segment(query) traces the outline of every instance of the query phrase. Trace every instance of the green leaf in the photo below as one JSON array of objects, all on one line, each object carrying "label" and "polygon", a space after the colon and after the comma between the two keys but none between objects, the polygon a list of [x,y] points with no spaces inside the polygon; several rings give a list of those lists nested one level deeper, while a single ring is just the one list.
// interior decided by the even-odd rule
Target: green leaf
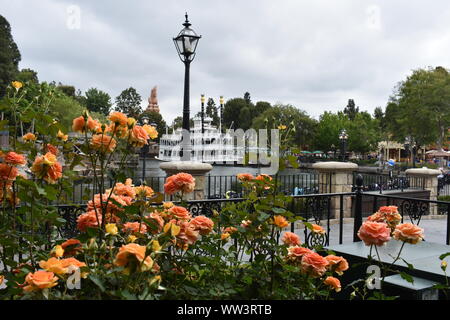
[{"label": "green leaf", "polygon": [[102,281],[96,276],[91,274],[90,273],[89,278],[93,283],[97,285],[102,292],[105,292],[105,288]]},{"label": "green leaf", "polygon": [[413,283],[414,281],[412,276],[404,272],[400,272],[400,276],[405,280],[410,283]]},{"label": "green leaf", "polygon": [[445,259],[447,256],[450,256],[450,252],[447,252],[447,253],[440,255],[439,258],[441,260]]}]

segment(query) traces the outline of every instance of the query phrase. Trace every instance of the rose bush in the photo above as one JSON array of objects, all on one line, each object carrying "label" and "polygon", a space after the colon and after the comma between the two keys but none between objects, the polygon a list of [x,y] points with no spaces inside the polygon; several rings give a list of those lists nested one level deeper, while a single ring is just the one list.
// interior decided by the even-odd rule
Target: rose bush
[{"label": "rose bush", "polygon": [[[333,291],[340,291],[341,285],[338,277],[349,267],[344,258],[328,254],[321,248],[308,248],[295,233],[283,233],[288,224],[301,219],[286,210],[292,198],[276,193],[278,180],[266,175],[253,176],[248,174],[237,175],[245,194],[244,201],[229,204],[211,216],[192,216],[183,200],[185,195],[195,190],[195,180],[190,174],[180,173],[167,178],[164,187],[165,193],[180,201],[163,202],[164,197],[144,184],[135,186],[125,173],[126,164],[131,155],[158,135],[154,127],[137,125],[136,120],[118,112],[112,112],[106,121],[92,118],[87,111],[73,120],[72,128],[78,135],[70,138],[49,111],[49,103],[58,93],[50,86],[43,87],[32,109],[22,101],[32,94],[16,83],[8,95],[11,118],[11,150],[2,150],[0,168],[2,211],[0,230],[0,258],[4,268],[0,273],[1,286],[0,298],[7,299],[314,299],[327,299]],[[52,201],[67,202],[66,197],[71,191],[71,183],[76,177],[74,166],[92,167],[93,192],[76,218],[77,235],[68,239],[60,237],[59,228],[66,222],[58,213]],[[305,223],[313,232],[324,234],[323,228]],[[29,132],[18,139],[19,126],[24,127]],[[112,178],[112,184],[105,187],[106,177]],[[114,158],[118,166],[110,166]],[[74,152],[75,144],[81,152]]]}]

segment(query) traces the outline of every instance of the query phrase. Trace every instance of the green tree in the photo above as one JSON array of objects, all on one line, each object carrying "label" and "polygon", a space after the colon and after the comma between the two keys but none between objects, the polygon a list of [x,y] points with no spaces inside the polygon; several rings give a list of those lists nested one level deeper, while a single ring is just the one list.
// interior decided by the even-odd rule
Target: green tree
[{"label": "green tree", "polygon": [[172,122],[171,127],[174,129],[181,128],[182,126],[183,121],[183,117],[181,116],[179,116],[175,118],[174,119]]},{"label": "green tree", "polygon": [[314,148],[321,150],[325,152],[332,151],[332,146],[333,144],[337,150],[340,146],[339,135],[342,129],[347,129],[348,127],[349,121],[347,116],[341,112],[335,113],[326,111],[320,116],[318,124],[316,128],[316,133],[314,139]]},{"label": "green tree", "polygon": [[31,69],[27,68],[23,69],[18,73],[18,74],[16,78],[17,80],[23,82],[21,83],[26,83],[30,82],[35,83],[39,83],[37,72]]},{"label": "green tree", "polygon": [[97,112],[106,115],[108,115],[110,112],[112,104],[111,102],[111,98],[108,93],[102,91],[96,88],[89,88],[85,93],[85,102],[84,100],[85,105],[89,111]]},{"label": "green tree", "polygon": [[258,101],[255,105],[255,110],[254,108],[255,114],[259,115],[263,113],[267,110],[271,108],[272,107],[270,103],[265,101]]},{"label": "green tree", "polygon": [[328,112],[324,112],[320,117],[314,141],[315,148],[317,148],[323,151],[332,151],[332,145],[334,145],[336,149],[340,149],[341,144],[339,137],[341,130],[346,129],[348,136],[347,147],[347,151],[351,151],[362,154],[375,150],[380,139],[378,128],[378,121],[371,116],[368,112],[359,112],[355,114],[353,120],[349,119],[347,114],[341,111],[336,113]]},{"label": "green tree", "polygon": [[432,68],[430,67],[426,69],[417,69],[405,80],[399,83],[395,89],[394,95],[390,97],[386,110],[387,125],[393,139],[399,142],[403,143],[408,136],[418,149],[429,144],[437,143],[440,148],[443,145],[447,130],[450,125],[450,75],[448,71],[442,67]]},{"label": "green tree", "polygon": [[75,97],[76,90],[74,86],[70,85],[65,85],[61,83],[59,83],[57,87],[60,91],[61,91],[66,95],[70,97]]},{"label": "green tree", "polygon": [[359,111],[359,107],[356,107],[355,103],[353,99],[349,99],[348,102],[347,106],[344,109],[344,113],[349,119],[350,120],[354,120]]},{"label": "green tree", "polygon": [[116,110],[122,112],[130,117],[138,118],[142,111],[141,105],[142,99],[140,95],[136,91],[132,86],[130,88],[123,90],[120,95],[116,97]]},{"label": "green tree", "polygon": [[212,118],[212,125],[216,126],[217,128],[219,125],[220,119],[218,109],[213,98],[209,98],[207,102],[205,113],[208,117]]},{"label": "green tree", "polygon": [[[255,116],[254,110],[254,106],[252,103],[248,103],[246,99],[242,98],[234,98],[227,101],[224,106],[223,111],[223,127],[226,131],[230,127],[233,122],[233,129],[237,129],[240,128],[244,130],[249,128]],[[243,119],[242,116],[248,117]]]},{"label": "green tree", "polygon": [[11,28],[9,22],[0,14],[0,97],[3,97],[5,95],[7,86],[13,81],[14,81],[18,73],[18,65],[21,59],[21,55],[17,46],[12,37],[11,32]]},{"label": "green tree", "polygon": [[309,148],[315,132],[315,127],[317,126],[317,122],[309,116],[306,112],[288,104],[287,105],[277,104],[255,118],[252,124],[252,128],[259,129],[270,129],[277,128],[281,125],[285,125],[289,133],[287,140],[290,146],[294,147]]}]

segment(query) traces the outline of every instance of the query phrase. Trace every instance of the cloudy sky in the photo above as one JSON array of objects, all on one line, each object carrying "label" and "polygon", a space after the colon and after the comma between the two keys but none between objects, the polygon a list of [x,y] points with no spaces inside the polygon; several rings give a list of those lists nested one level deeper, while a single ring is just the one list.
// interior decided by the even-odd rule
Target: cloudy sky
[{"label": "cloudy sky", "polygon": [[158,86],[159,105],[164,118],[170,122],[175,117],[182,114],[184,67],[177,55],[172,39],[181,30],[186,10],[194,30],[202,36],[197,49],[197,56],[191,66],[191,109],[194,114],[200,109],[200,93],[217,100],[221,94],[227,98],[240,97],[248,90],[254,102],[262,100],[274,103],[291,103],[316,118],[325,110],[335,111],[343,108],[351,97],[362,109],[371,111],[378,106],[384,107],[397,82],[403,80],[414,69],[430,66],[450,67],[450,2],[446,0],[421,1],[407,0],[366,1],[358,0],[236,0],[210,1],[140,0],[129,1],[109,0],[0,0],[0,12],[11,24],[13,36],[22,54],[21,68],[31,68],[37,71],[40,81],[55,81],[73,85],[84,92],[87,88],[96,87],[107,92],[114,98],[124,89],[133,86],[146,100],[154,84]]}]

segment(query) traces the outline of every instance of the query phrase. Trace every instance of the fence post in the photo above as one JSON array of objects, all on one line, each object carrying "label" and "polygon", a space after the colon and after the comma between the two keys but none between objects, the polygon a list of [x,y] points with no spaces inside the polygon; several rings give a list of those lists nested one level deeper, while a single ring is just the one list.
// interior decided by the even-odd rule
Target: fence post
[{"label": "fence post", "polygon": [[448,204],[447,207],[447,222],[446,239],[446,244],[449,245],[450,245],[450,204]]},{"label": "fence post", "polygon": [[[313,164],[312,168],[318,172],[319,185],[325,185],[322,192],[327,191],[327,185],[329,185],[330,193],[348,193],[352,192],[353,178],[353,171],[358,170],[358,164],[347,162],[319,162]],[[334,196],[331,200],[331,210],[333,218],[339,218],[340,213],[339,204],[339,199]],[[345,217],[351,217],[351,196],[344,196],[344,208],[343,212]]]},{"label": "fence post", "polygon": [[[424,167],[420,168],[409,169],[405,171],[406,175],[411,176],[417,179],[422,179],[422,185],[424,190],[430,190],[430,200],[437,200],[438,190],[438,181],[437,176],[441,174],[440,170],[431,169]],[[437,214],[437,208],[436,204],[430,204],[430,214]]]},{"label": "fence post", "polygon": [[353,242],[356,242],[361,241],[358,236],[357,234],[362,224],[362,195],[363,178],[361,174],[358,174],[356,178],[356,183],[355,202],[354,223],[354,231]]}]

